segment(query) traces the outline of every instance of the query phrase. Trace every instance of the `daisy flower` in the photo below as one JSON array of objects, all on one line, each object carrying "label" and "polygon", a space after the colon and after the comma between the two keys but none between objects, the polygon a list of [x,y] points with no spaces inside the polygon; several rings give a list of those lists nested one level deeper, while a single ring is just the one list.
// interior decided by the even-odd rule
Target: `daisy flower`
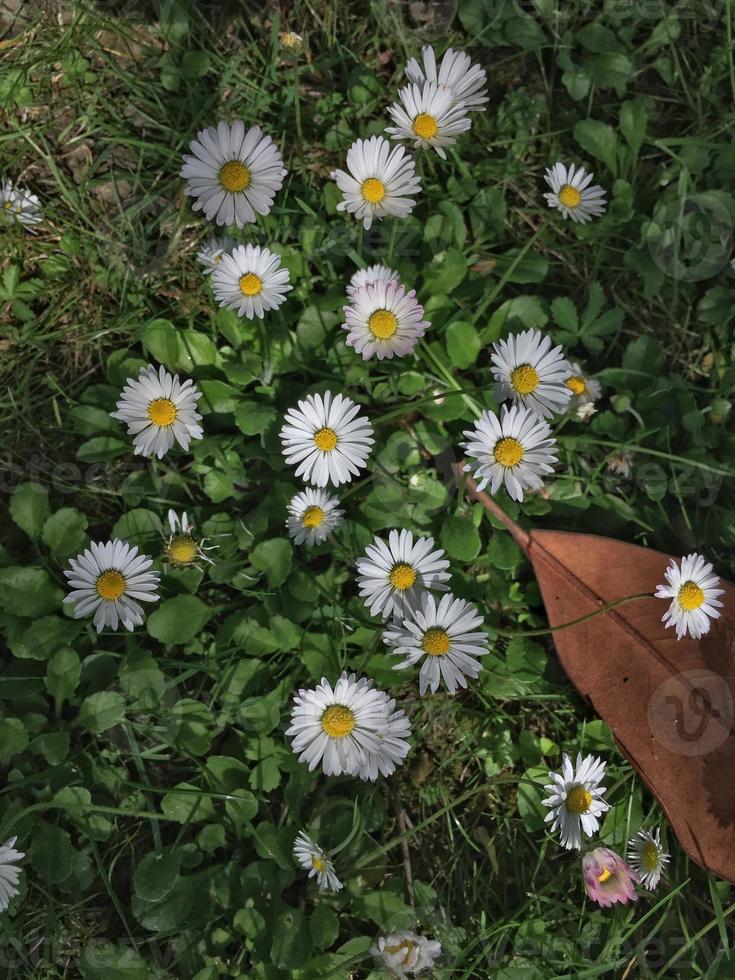
[{"label": "daisy flower", "polygon": [[667,628],[674,625],[678,641],[688,633],[693,639],[698,639],[709,631],[710,619],[720,618],[719,608],[723,603],[716,598],[725,591],[718,588],[720,578],[714,573],[712,564],[706,562],[703,556],[695,552],[682,558],[680,567],[672,560],[665,573],[668,585],[658,585],[654,596],[672,600],[669,608],[662,618]]},{"label": "daisy flower", "polygon": [[224,254],[230,252],[234,247],[235,243],[232,238],[226,236],[222,238],[212,238],[208,240],[197,254],[197,258],[202,265],[204,274],[209,275],[218,267]]},{"label": "daisy flower", "polygon": [[389,777],[402,762],[410,748],[407,740],[411,733],[410,725],[403,710],[396,710],[395,701],[383,692],[372,687],[372,681],[364,677],[357,681],[354,674],[343,672],[333,689],[325,677],[315,689],[300,690],[294,699],[290,726],[285,734],[292,739],[292,750],[299,754],[299,761],[308,763],[310,772],[321,762],[326,776],[345,774],[373,781],[381,774]]},{"label": "daisy flower", "polygon": [[421,182],[415,171],[414,161],[403,146],[391,148],[388,140],[381,136],[374,136],[369,139],[355,141],[347,152],[347,172],[340,170],[332,171],[330,175],[343,193],[343,199],[337,206],[337,210],[346,210],[362,220],[365,229],[369,229],[374,219],[382,219],[386,214],[404,218],[413,210],[415,199],[411,196],[420,192]]},{"label": "daisy flower", "polygon": [[0,846],[0,912],[5,912],[8,908],[12,899],[19,893],[18,884],[21,869],[14,865],[25,857],[25,853],[14,849],[18,837],[12,837]]},{"label": "daisy flower", "polygon": [[656,890],[663,872],[670,859],[670,855],[663,849],[660,839],[660,828],[656,828],[653,832],[646,831],[641,828],[628,843],[628,861],[638,876],[640,881],[648,891]]},{"label": "daisy flower", "polygon": [[343,886],[335,872],[333,863],[325,852],[302,830],[296,837],[293,848],[294,856],[302,868],[309,871],[309,878],[316,877],[318,886],[320,892],[338,892]]},{"label": "daisy flower", "polygon": [[143,610],[138,601],[158,602],[159,572],[151,571],[152,559],[145,555],[139,555],[137,547],[131,546],[119,539],[103,543],[92,542],[90,547],[69,561],[69,569],[63,572],[73,590],[63,601],[73,603],[75,619],[94,613],[93,623],[98,633],[107,626],[116,631],[119,621],[130,632],[144,621]]},{"label": "daisy flower", "polygon": [[346,289],[347,294],[350,299],[354,298],[356,292],[367,285],[375,283],[380,280],[392,281],[397,284],[400,281],[398,273],[384,265],[378,264],[373,265],[356,271],[351,278],[350,282]]},{"label": "daisy flower", "polygon": [[423,696],[427,689],[436,693],[442,679],[452,695],[460,687],[467,688],[467,677],[474,679],[478,676],[482,665],[476,658],[488,654],[486,631],[482,630],[483,620],[473,605],[450,594],[445,595],[437,602],[433,594],[425,593],[420,610],[415,611],[404,620],[402,626],[393,626],[384,632],[383,638],[394,654],[403,655],[405,659],[393,669],[401,669],[413,666],[423,659],[419,679],[419,693]]},{"label": "daisy flower", "polygon": [[424,971],[432,969],[437,959],[441,956],[442,950],[440,943],[410,931],[404,931],[378,937],[370,952],[378,964],[388,970],[399,980],[413,976],[417,976]]},{"label": "daisy flower", "polygon": [[189,145],[193,155],[185,154],[180,176],[187,180],[186,194],[195,198],[193,210],[203,210],[206,220],[215,220],[218,225],[235,225],[239,228],[256,220],[256,214],[266,215],[270,212],[275,194],[281,187],[286,173],[279,151],[270,136],[264,135],[260,127],[254,126],[246,131],[242,120],[236,120],[230,125],[221,120],[217,126],[201,130]]},{"label": "daisy flower", "polygon": [[304,543],[310,546],[321,544],[343,521],[344,511],[339,508],[340,499],[328,495],[324,490],[309,488],[295,495],[288,504],[289,516],[286,523],[290,535],[297,545]]},{"label": "daisy flower", "polygon": [[601,384],[593,378],[586,375],[578,363],[569,361],[569,368],[571,372],[565,383],[571,394],[571,404],[575,407],[587,403],[593,403],[601,396]]},{"label": "daisy flower", "polygon": [[575,222],[583,224],[604,213],[606,208],[605,191],[600,185],[589,186],[594,176],[593,172],[587,175],[584,168],[578,168],[575,173],[575,164],[570,165],[568,171],[564,164],[558,162],[551,168],[546,168],[545,180],[551,191],[543,194],[550,208],[555,208],[561,212],[563,219],[569,217]]},{"label": "daisy flower", "polygon": [[509,409],[503,404],[500,417],[487,409],[475,423],[475,428],[464,432],[467,441],[459,444],[472,459],[464,468],[466,472],[472,472],[480,490],[489,485],[492,495],[503,485],[512,500],[523,501],[524,490],[539,490],[543,485],[543,476],[552,472],[557,461],[555,440],[548,424],[530,409],[514,405]]},{"label": "daisy flower", "polygon": [[205,552],[212,549],[206,547],[204,543],[205,539],[197,539],[194,535],[194,524],[190,522],[186,511],[179,515],[171,508],[168,513],[168,521],[170,533],[163,550],[165,561],[173,567],[178,568],[194,565],[200,560],[213,564],[213,560],[207,556]]},{"label": "daisy flower", "polygon": [[347,332],[346,345],[353,347],[366,361],[375,355],[380,360],[410,354],[430,325],[429,321],[423,319],[424,307],[417,301],[415,290],[408,292],[402,284],[386,278],[382,278],[360,288],[352,297],[352,305],[344,307],[345,322],[341,326]]},{"label": "daisy flower", "polygon": [[427,83],[423,87],[413,84],[399,90],[399,102],[394,103],[387,109],[395,125],[385,129],[394,139],[412,141],[415,148],[433,148],[443,160],[447,158],[444,147],[456,143],[456,136],[471,127],[471,122],[463,107],[455,103],[452,90],[432,83]]},{"label": "daisy flower", "polygon": [[374,442],[372,426],[366,417],[357,415],[361,407],[342,394],[334,395],[328,390],[324,395],[312,394],[286,413],[280,435],[284,447],[283,454],[288,465],[297,465],[295,475],[322,488],[329,482],[336,486],[350,482],[365,466]]},{"label": "daisy flower", "polygon": [[416,59],[409,59],[404,73],[410,82],[421,87],[427,84],[436,84],[451,91],[454,105],[459,105],[466,111],[485,111],[485,104],[488,100],[486,85],[486,72],[478,65],[473,65],[469,56],[464,52],[447,49],[437,73],[436,57],[432,47],[428,45],[422,48],[423,70]]},{"label": "daisy flower", "polygon": [[543,788],[552,795],[541,802],[551,810],[545,817],[546,822],[551,821],[551,833],[560,828],[562,846],[568,849],[582,849],[582,831],[588,836],[595,834],[599,828],[599,818],[610,806],[601,799],[606,787],[600,785],[605,773],[605,762],[589,754],[583,759],[581,753],[577,754],[576,766],[573,766],[569,756],[564,752],[561,773],[548,772],[552,782]]},{"label": "daisy flower", "polygon": [[31,227],[41,222],[42,218],[40,203],[38,197],[25,189],[14,186],[10,180],[4,180],[0,185],[0,224],[18,223],[26,227]]},{"label": "daisy flower", "polygon": [[184,450],[188,449],[191,439],[203,439],[203,430],[198,423],[201,419],[195,408],[201,393],[190,379],[180,383],[178,375],[171,376],[162,365],[158,371],[151,365],[141,368],[137,381],[129,378],[116,405],[117,411],[109,414],[113,417],[127,423],[129,436],[133,434],[134,454],[149,457],[155,454],[160,460],[177,442]]},{"label": "daisy flower", "polygon": [[572,392],[566,383],[571,373],[570,366],[564,357],[561,345],[552,348],[551,338],[531,329],[494,343],[491,358],[493,365],[492,372],[496,382],[492,393],[499,402],[510,398],[514,403],[531,409],[542,417],[549,417],[566,409],[572,396]]},{"label": "daisy flower", "polygon": [[372,544],[367,546],[365,556],[357,560],[357,567],[359,592],[371,614],[380,614],[385,621],[392,613],[397,618],[408,616],[419,606],[424,594],[429,590],[448,591],[445,581],[450,578],[449,563],[442,548],[434,550],[434,539],[430,537],[418,537],[415,542],[411,531],[392,529],[387,543],[381,538],[376,536]]},{"label": "daisy flower", "polygon": [[626,904],[631,901],[637,901],[638,897],[635,888],[638,876],[620,856],[607,847],[599,847],[583,855],[582,861],[582,874],[587,896],[602,907],[609,907],[615,903]]},{"label": "daisy flower", "polygon": [[213,273],[211,280],[214,295],[221,307],[226,307],[249,319],[256,317],[263,318],[266,311],[277,308],[286,300],[285,294],[293,288],[289,283],[289,271],[280,267],[281,257],[265,248],[248,244],[235,247],[230,254],[224,254],[218,267]]}]

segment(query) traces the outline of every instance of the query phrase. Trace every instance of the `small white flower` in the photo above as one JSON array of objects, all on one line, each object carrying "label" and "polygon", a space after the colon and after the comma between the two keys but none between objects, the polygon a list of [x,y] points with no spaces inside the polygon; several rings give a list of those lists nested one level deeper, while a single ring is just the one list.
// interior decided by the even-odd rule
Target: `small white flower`
[{"label": "small white flower", "polygon": [[480,490],[489,485],[494,495],[502,484],[512,499],[521,501],[525,490],[539,490],[543,485],[543,476],[552,472],[557,459],[556,444],[548,424],[532,410],[514,405],[509,409],[503,404],[500,418],[487,409],[477,421],[474,429],[463,432],[467,441],[460,444],[472,461],[464,466],[465,471],[472,472]]},{"label": "small white flower", "polygon": [[5,912],[8,908],[12,899],[19,893],[18,884],[21,869],[15,866],[15,862],[18,862],[25,857],[25,853],[14,849],[18,837],[12,837],[0,847],[0,912]]},{"label": "small white flower", "polygon": [[187,567],[196,564],[198,560],[202,560],[210,564],[214,564],[213,560],[207,556],[206,551],[212,548],[205,545],[205,539],[197,539],[194,535],[194,524],[190,522],[186,511],[180,516],[171,508],[168,513],[168,522],[170,530],[170,534],[164,546],[164,560],[173,567]]},{"label": "small white flower", "polygon": [[257,125],[246,131],[242,120],[236,120],[230,125],[221,120],[216,128],[212,127],[201,130],[190,144],[193,155],[185,154],[180,176],[187,180],[186,194],[196,199],[192,210],[203,210],[207,220],[215,220],[218,225],[235,225],[240,229],[247,223],[256,222],[256,214],[267,215],[271,210],[275,194],[281,187],[286,173],[279,151],[270,136],[264,135]]},{"label": "small white flower", "polygon": [[18,223],[29,228],[41,222],[42,216],[40,202],[37,196],[25,189],[14,186],[10,180],[4,180],[0,186],[0,224]]},{"label": "small white flower", "polygon": [[129,631],[142,624],[144,617],[139,601],[154,602],[158,600],[159,572],[151,571],[152,559],[145,555],[139,555],[137,547],[129,545],[118,538],[104,543],[92,542],[90,548],[69,561],[69,569],[63,572],[73,590],[63,601],[74,603],[75,619],[94,613],[94,625],[99,633],[107,625],[116,631],[119,621]]},{"label": "small white flower", "polygon": [[571,405],[576,408],[587,403],[593,403],[598,400],[601,394],[601,386],[599,382],[586,374],[577,362],[569,362],[570,375],[566,380],[565,384],[571,393]]},{"label": "small white flower", "polygon": [[266,311],[277,308],[286,300],[285,294],[293,288],[289,283],[289,271],[280,267],[281,257],[265,248],[248,244],[235,247],[231,253],[223,255],[217,269],[213,271],[211,281],[214,295],[221,306],[234,310],[240,315],[252,319],[257,316],[262,319]]},{"label": "small white flower", "polygon": [[335,872],[333,863],[325,852],[302,830],[296,837],[293,849],[296,859],[301,867],[309,871],[309,878],[316,877],[318,886],[320,892],[338,892],[343,886]]},{"label": "small white flower", "polygon": [[349,284],[346,289],[347,294],[350,299],[354,298],[356,292],[365,286],[381,280],[391,281],[398,284],[400,280],[398,273],[383,265],[379,264],[375,264],[366,268],[358,269],[352,276]]},{"label": "small white flower", "polygon": [[336,497],[330,497],[324,490],[308,488],[306,490],[295,495],[288,504],[289,515],[287,525],[290,535],[297,545],[305,542],[309,546],[321,544],[342,523],[344,511],[339,508],[340,500]]},{"label": "small white flower", "polygon": [[429,83],[422,86],[410,84],[399,91],[399,102],[391,104],[388,111],[395,125],[385,129],[394,139],[412,141],[415,148],[433,148],[442,159],[447,159],[444,147],[456,143],[456,136],[470,128],[471,122],[462,106],[455,104],[452,90]]},{"label": "small white flower", "polygon": [[656,828],[652,833],[641,829],[628,843],[628,861],[632,868],[637,872],[644,887],[650,891],[656,890],[663,872],[670,859],[670,855],[662,849],[660,838],[660,828]]},{"label": "small white flower", "polygon": [[718,587],[720,580],[713,570],[713,565],[706,562],[703,556],[695,552],[682,558],[680,568],[673,559],[664,574],[668,585],[658,585],[654,596],[672,600],[669,608],[662,618],[667,628],[675,626],[678,641],[688,633],[695,639],[699,639],[709,631],[711,619],[719,618],[720,613],[718,609],[723,603],[716,598],[725,592]]},{"label": "small white flower", "polygon": [[476,658],[488,654],[487,634],[482,628],[483,619],[472,604],[450,594],[444,595],[438,603],[432,594],[428,593],[423,596],[421,607],[406,618],[401,626],[393,626],[383,633],[384,642],[392,648],[392,653],[404,656],[404,660],[393,669],[401,669],[413,666],[423,659],[419,680],[419,691],[422,696],[428,690],[436,692],[442,679],[452,695],[460,687],[467,688],[467,677],[474,679],[478,676],[482,666]]},{"label": "small white flower", "polygon": [[599,828],[599,817],[610,807],[602,798],[606,788],[600,785],[605,773],[605,762],[589,754],[583,759],[581,753],[577,754],[576,766],[573,766],[569,756],[564,752],[561,774],[548,772],[552,782],[543,788],[552,795],[542,801],[550,810],[544,821],[551,822],[551,833],[560,830],[561,844],[567,849],[582,849],[582,832],[588,836],[594,835]]},{"label": "small white flower", "polygon": [[576,410],[576,416],[580,421],[587,422],[597,411],[597,409],[594,404],[595,403],[591,402],[583,402],[578,404]]},{"label": "small white flower", "polygon": [[230,252],[234,247],[235,243],[233,239],[227,236],[222,238],[212,238],[208,240],[197,254],[197,258],[203,266],[203,271],[205,275],[211,274],[219,265],[224,254]]},{"label": "small white flower", "polygon": [[430,537],[419,537],[414,541],[411,531],[392,529],[389,534],[388,543],[376,535],[372,544],[367,546],[365,556],[357,560],[358,585],[360,594],[372,615],[380,614],[384,620],[393,614],[396,618],[405,617],[419,607],[425,593],[430,590],[445,592],[449,589],[444,583],[450,578],[449,563],[442,548],[434,550],[434,539]]},{"label": "small white flower", "polygon": [[330,175],[343,193],[343,199],[337,206],[337,210],[346,210],[362,221],[365,229],[369,229],[374,219],[380,219],[387,215],[406,217],[413,209],[415,202],[413,196],[421,191],[421,179],[416,175],[414,162],[403,146],[391,148],[390,143],[383,136],[374,136],[369,139],[355,141],[347,152],[347,172],[340,170],[332,171]]},{"label": "small white flower", "polygon": [[412,352],[419,340],[430,326],[429,321],[423,319],[424,312],[423,307],[417,300],[415,290],[408,292],[402,284],[385,278],[381,278],[357,290],[352,299],[352,305],[344,307],[345,322],[341,326],[347,333],[346,344],[354,348],[366,361],[375,355],[380,360],[397,356],[404,356]]},{"label": "small white flower", "polygon": [[328,390],[324,395],[310,394],[294,408],[287,410],[280,434],[284,447],[283,454],[288,465],[297,465],[296,475],[317,486],[323,487],[329,482],[336,486],[350,482],[365,466],[374,442],[372,426],[366,417],[357,415],[361,407],[342,394],[333,395]]},{"label": "small white flower", "polygon": [[294,699],[290,726],[285,735],[293,739],[292,750],[299,754],[299,762],[307,762],[311,772],[321,762],[325,776],[345,774],[373,781],[381,774],[389,777],[402,762],[410,748],[407,740],[411,733],[410,725],[403,710],[396,710],[395,701],[379,690],[373,689],[371,680],[364,678],[357,681],[354,674],[343,672],[333,689],[325,677],[315,689],[300,690]]},{"label": "small white flower", "polygon": [[172,376],[162,365],[158,371],[151,365],[141,368],[137,381],[129,378],[116,405],[117,409],[111,416],[128,424],[128,434],[133,435],[134,454],[162,458],[177,442],[184,450],[188,449],[191,439],[203,439],[203,431],[199,423],[201,417],[196,410],[196,402],[202,395],[190,379],[180,383],[178,375]]},{"label": "small white flower", "polygon": [[510,399],[515,403],[531,409],[542,417],[549,417],[556,413],[562,413],[568,406],[573,393],[566,383],[571,371],[561,346],[552,347],[551,339],[536,330],[530,329],[494,343],[491,358],[493,365],[492,370],[496,383],[492,392],[498,401]]},{"label": "small white flower", "polygon": [[416,59],[410,59],[405,70],[405,74],[410,82],[421,87],[433,83],[445,88],[451,92],[454,105],[458,105],[467,111],[485,111],[485,104],[488,100],[486,85],[486,72],[478,65],[473,65],[470,56],[464,52],[447,49],[437,73],[436,57],[432,47],[427,45],[422,48],[423,70]]},{"label": "small white flower", "polygon": [[369,951],[378,964],[386,968],[398,980],[420,975],[423,971],[432,969],[436,960],[441,956],[442,950],[440,943],[410,931],[402,931],[379,937]]},{"label": "small white flower", "polygon": [[600,185],[589,186],[594,176],[593,172],[587,175],[585,169],[580,167],[575,171],[575,164],[570,165],[568,171],[564,164],[558,162],[551,168],[546,168],[545,179],[552,192],[543,193],[549,207],[558,209],[565,220],[568,216],[574,221],[583,224],[604,213],[606,208],[605,191]]}]

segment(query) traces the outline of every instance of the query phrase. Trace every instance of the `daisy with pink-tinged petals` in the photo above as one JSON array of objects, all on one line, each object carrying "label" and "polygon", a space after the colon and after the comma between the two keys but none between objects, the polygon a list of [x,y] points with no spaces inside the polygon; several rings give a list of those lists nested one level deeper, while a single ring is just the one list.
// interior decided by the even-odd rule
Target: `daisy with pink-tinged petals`
[{"label": "daisy with pink-tinged petals", "polygon": [[415,289],[408,292],[402,284],[388,279],[382,278],[357,290],[352,298],[352,304],[344,307],[345,322],[341,326],[347,333],[346,343],[366,360],[376,356],[379,360],[409,355],[430,325],[429,321],[423,319],[424,309],[416,298]]},{"label": "daisy with pink-tinged petals", "polygon": [[625,861],[617,853],[606,847],[598,847],[584,855],[582,859],[582,875],[587,896],[602,907],[609,907],[616,903],[625,904],[638,899],[635,887],[640,878]]}]

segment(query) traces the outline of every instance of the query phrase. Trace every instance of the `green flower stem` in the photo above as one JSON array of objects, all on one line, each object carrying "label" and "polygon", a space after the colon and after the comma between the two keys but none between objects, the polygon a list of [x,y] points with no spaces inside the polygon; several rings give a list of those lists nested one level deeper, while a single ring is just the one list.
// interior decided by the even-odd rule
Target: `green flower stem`
[{"label": "green flower stem", "polygon": [[623,597],[592,612],[565,623],[552,627],[527,631],[505,630],[489,627],[487,628],[498,635],[511,638],[548,635],[571,627],[592,619],[617,607],[635,600],[654,597],[652,593],[646,592]]}]

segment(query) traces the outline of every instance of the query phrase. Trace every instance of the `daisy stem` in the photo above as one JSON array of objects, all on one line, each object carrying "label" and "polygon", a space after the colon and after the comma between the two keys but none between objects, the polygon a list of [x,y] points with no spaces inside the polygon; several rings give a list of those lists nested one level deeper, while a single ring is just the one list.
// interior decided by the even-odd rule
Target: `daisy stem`
[{"label": "daisy stem", "polygon": [[420,352],[428,360],[430,364],[442,377],[453,390],[461,395],[462,399],[477,418],[482,414],[482,409],[476,401],[467,395],[462,387],[456,380],[451,373],[432,351],[426,341],[422,340],[419,345]]},{"label": "daisy stem", "polygon": [[495,300],[502,291],[516,268],[538,239],[542,231],[546,226],[546,221],[542,220],[534,233],[514,258],[494,288],[476,310],[474,316],[476,320],[480,317]]},{"label": "daisy stem", "polygon": [[501,636],[506,636],[510,638],[545,635],[560,631],[594,618],[628,602],[646,598],[654,598],[653,593],[647,592],[635,594],[618,599],[613,602],[601,607],[593,612],[584,615],[568,622],[551,627],[527,631],[515,631],[505,630],[489,627],[493,632]]}]

